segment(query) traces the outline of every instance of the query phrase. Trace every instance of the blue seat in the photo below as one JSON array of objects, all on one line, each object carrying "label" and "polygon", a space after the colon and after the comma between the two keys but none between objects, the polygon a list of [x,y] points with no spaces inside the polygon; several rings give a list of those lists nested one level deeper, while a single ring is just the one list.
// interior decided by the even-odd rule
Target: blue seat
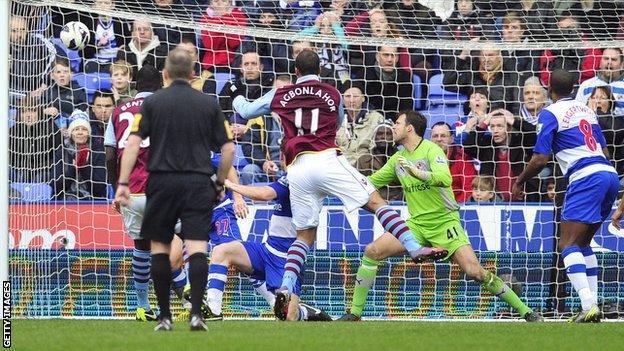
[{"label": "blue seat", "polygon": [[422,93],[422,83],[421,78],[417,75],[414,74],[412,77],[413,89],[414,109],[419,110],[423,108],[424,106],[423,98]]},{"label": "blue seat", "polygon": [[110,74],[106,73],[78,73],[74,75],[74,80],[76,80],[80,86],[84,87],[87,93],[89,102],[91,102],[94,94],[97,90],[106,89],[112,89],[112,83]]},{"label": "blue seat", "polygon": [[45,202],[51,200],[52,196],[52,188],[48,184],[44,183],[11,183],[11,187],[17,191],[21,193],[21,201],[26,202]]},{"label": "blue seat", "polygon": [[218,95],[222,92],[221,91],[226,83],[234,78],[234,75],[233,75],[229,73],[215,73],[214,76],[215,81],[216,85],[215,94]]},{"label": "blue seat", "polygon": [[73,72],[80,72],[82,64],[82,59],[79,53],[75,50],[71,50],[65,46],[65,44],[58,38],[53,37],[48,40],[55,46],[58,52],[59,48],[62,52],[58,54],[67,58],[70,63],[70,67]]},{"label": "blue seat", "polygon": [[240,144],[236,144],[235,151],[236,149],[235,156],[233,161],[233,165],[236,169],[240,170],[241,169],[245,166],[249,164],[243,152],[242,148]]},{"label": "blue seat", "polygon": [[433,125],[439,122],[444,122],[448,124],[453,128],[455,124],[459,119],[461,115],[458,109],[454,108],[456,106],[444,105],[436,105],[428,107],[430,108],[426,111],[422,111],[423,116],[425,116],[427,120],[427,128],[425,132],[425,138],[429,140],[431,133],[431,129]]},{"label": "blue seat", "polygon": [[443,74],[439,74],[431,77],[429,81],[429,91],[427,100],[430,106],[433,105],[443,104],[450,105],[460,105],[464,103],[468,98],[462,94],[457,93],[448,91],[444,89],[443,82]]}]

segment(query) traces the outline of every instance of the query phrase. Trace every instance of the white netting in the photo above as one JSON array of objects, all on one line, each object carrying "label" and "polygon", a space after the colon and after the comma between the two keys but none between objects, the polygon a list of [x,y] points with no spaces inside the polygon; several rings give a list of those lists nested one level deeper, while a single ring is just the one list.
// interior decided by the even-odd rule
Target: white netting
[{"label": "white netting", "polygon": [[[512,275],[530,307],[564,312],[578,305],[577,299],[567,298],[570,289],[556,251],[558,206],[565,185],[555,164],[528,183],[526,198],[512,199],[508,188],[530,157],[535,139],[536,114],[549,102],[546,91],[550,72],[559,67],[576,73],[579,85],[577,96],[597,111],[619,175],[624,174],[624,84],[621,76],[623,39],[620,1],[507,1],[349,1],[97,0],[89,1],[13,0],[11,14],[10,129],[12,204],[10,210],[12,247],[10,273],[18,291],[17,314],[28,316],[101,316],[128,317],[136,304],[130,275],[132,241],[124,235],[120,217],[109,208],[111,176],[107,175],[103,142],[104,122],[109,118],[112,105],[135,96],[133,77],[144,63],[162,69],[168,51],[179,45],[197,56],[195,87],[218,98],[238,141],[236,167],[244,184],[271,182],[278,176],[280,129],[268,115],[245,121],[233,112],[226,86],[235,83],[251,100],[294,77],[294,58],[301,50],[314,49],[321,55],[323,80],[334,85],[343,93],[349,121],[339,132],[338,141],[350,161],[366,175],[379,168],[396,148],[392,143],[390,126],[400,111],[415,108],[428,117],[427,135],[448,151],[454,177],[453,186],[457,201],[465,204],[460,212],[471,242],[485,267]],[[504,314],[506,307],[489,296],[480,297],[478,285],[467,281],[456,266],[437,264],[418,268],[395,258],[381,269],[364,315],[386,317],[461,317],[490,318]],[[303,298],[337,316],[348,304],[361,250],[382,232],[370,214],[346,214],[330,200],[324,209],[316,249],[310,258]],[[624,289],[621,235],[604,226],[597,235],[594,245],[600,249],[600,293],[606,309],[618,312]],[[244,280],[231,279],[225,301],[227,313],[236,316],[268,316],[268,308]],[[243,240],[261,241],[267,235],[270,206],[256,205],[249,218],[239,222]],[[59,38],[62,27],[73,20],[86,24],[91,36],[84,50],[70,51]],[[88,156],[68,133],[71,122],[82,118],[89,121],[91,137]],[[403,200],[400,187],[391,187],[382,191],[389,200]],[[494,133],[496,126],[509,131],[502,136]],[[485,188],[482,196],[472,190]]]}]

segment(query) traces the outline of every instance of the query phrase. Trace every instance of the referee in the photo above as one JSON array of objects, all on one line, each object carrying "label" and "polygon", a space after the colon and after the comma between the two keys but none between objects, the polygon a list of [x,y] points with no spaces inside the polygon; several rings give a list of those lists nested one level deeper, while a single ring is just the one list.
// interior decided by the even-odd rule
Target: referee
[{"label": "referee", "polygon": [[[231,134],[225,127],[223,114],[218,104],[207,95],[193,89],[189,83],[194,74],[194,62],[188,53],[180,49],[175,49],[168,54],[163,72],[166,87],[145,99],[140,113],[135,115],[130,137],[122,157],[116,199],[122,205],[127,205],[130,200],[128,185],[129,175],[135,164],[141,142],[149,137],[150,149],[148,164],[149,175],[146,190],[146,207],[140,236],[151,241],[152,258],[151,273],[160,310],[156,331],[167,331],[172,329],[169,295],[172,277],[169,256],[176,221],[180,218],[185,246],[188,255],[192,307],[189,324],[191,330],[208,330],[201,316],[200,309],[207,281],[207,260],[206,255],[212,211],[232,163],[234,155],[234,145],[231,141]],[[211,160],[211,151],[220,149],[222,155],[214,183],[211,178],[215,173]]]}]

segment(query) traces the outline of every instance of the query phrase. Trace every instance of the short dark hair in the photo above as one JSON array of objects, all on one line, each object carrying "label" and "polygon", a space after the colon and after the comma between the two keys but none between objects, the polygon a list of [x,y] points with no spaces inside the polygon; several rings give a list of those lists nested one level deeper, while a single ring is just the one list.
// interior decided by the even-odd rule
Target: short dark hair
[{"label": "short dark hair", "polygon": [[162,78],[161,74],[154,66],[150,65],[143,65],[141,69],[137,72],[137,79],[136,88],[138,92],[153,92],[159,90],[162,86]]},{"label": "short dark hair", "polygon": [[320,71],[320,59],[317,53],[311,50],[304,50],[298,55],[295,61],[295,67],[299,70],[299,74],[303,76],[305,75],[314,74],[318,75]]},{"label": "short dark hair", "polygon": [[431,129],[438,126],[446,126],[451,133],[451,135],[453,130],[452,128],[449,124],[443,121],[439,121],[432,125]]},{"label": "short dark hair", "polygon": [[188,52],[177,48],[169,52],[165,62],[165,68],[168,72],[169,76],[172,80],[179,79],[189,79],[189,77],[193,75],[194,71],[194,63]]},{"label": "short dark hair", "polygon": [[550,80],[550,90],[556,94],[561,97],[567,96],[571,94],[574,88],[575,80],[574,75],[567,71],[562,69],[556,69],[551,73]]},{"label": "short dark hair", "polygon": [[99,89],[101,90],[96,90],[93,96],[92,100],[93,102],[98,98],[110,98],[114,105],[115,101],[115,100],[113,92],[109,89]]},{"label": "short dark hair", "polygon": [[425,133],[427,126],[427,120],[420,112],[413,110],[402,111],[399,115],[406,115],[406,123],[412,126],[415,132],[418,136],[423,137]]}]

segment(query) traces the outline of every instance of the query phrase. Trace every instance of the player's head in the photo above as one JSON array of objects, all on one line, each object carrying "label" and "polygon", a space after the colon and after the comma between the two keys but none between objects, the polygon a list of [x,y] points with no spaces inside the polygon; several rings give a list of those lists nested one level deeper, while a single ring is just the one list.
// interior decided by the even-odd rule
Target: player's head
[{"label": "player's head", "polygon": [[412,138],[417,136],[421,138],[423,137],[427,126],[427,120],[422,114],[414,110],[408,110],[400,113],[393,127],[395,144],[402,144],[408,140],[408,138]]},{"label": "player's head", "polygon": [[154,66],[148,65],[143,65],[141,69],[137,72],[137,79],[136,88],[138,92],[154,92],[158,90],[162,87],[162,78],[161,74]]},{"label": "player's head", "polygon": [[567,71],[562,69],[556,69],[551,73],[550,80],[549,93],[552,100],[556,101],[561,98],[569,96],[573,91],[575,82],[574,75]]},{"label": "player's head", "polygon": [[189,53],[184,50],[177,48],[169,52],[165,62],[165,66],[163,70],[163,76],[166,83],[169,83],[175,80],[189,80],[193,79],[194,73],[194,62]]},{"label": "player's head", "polygon": [[102,89],[96,91],[93,97],[93,101],[91,107],[93,115],[96,119],[105,123],[109,120],[115,107],[115,102],[114,95],[111,90],[106,89]]},{"label": "player's head", "polygon": [[320,71],[320,59],[317,53],[311,50],[305,50],[298,54],[295,60],[295,72],[298,77],[309,75],[318,75]]},{"label": "player's head", "polygon": [[441,121],[436,123],[432,126],[431,133],[431,140],[435,143],[446,152],[453,143],[453,134],[450,125],[445,122]]}]

